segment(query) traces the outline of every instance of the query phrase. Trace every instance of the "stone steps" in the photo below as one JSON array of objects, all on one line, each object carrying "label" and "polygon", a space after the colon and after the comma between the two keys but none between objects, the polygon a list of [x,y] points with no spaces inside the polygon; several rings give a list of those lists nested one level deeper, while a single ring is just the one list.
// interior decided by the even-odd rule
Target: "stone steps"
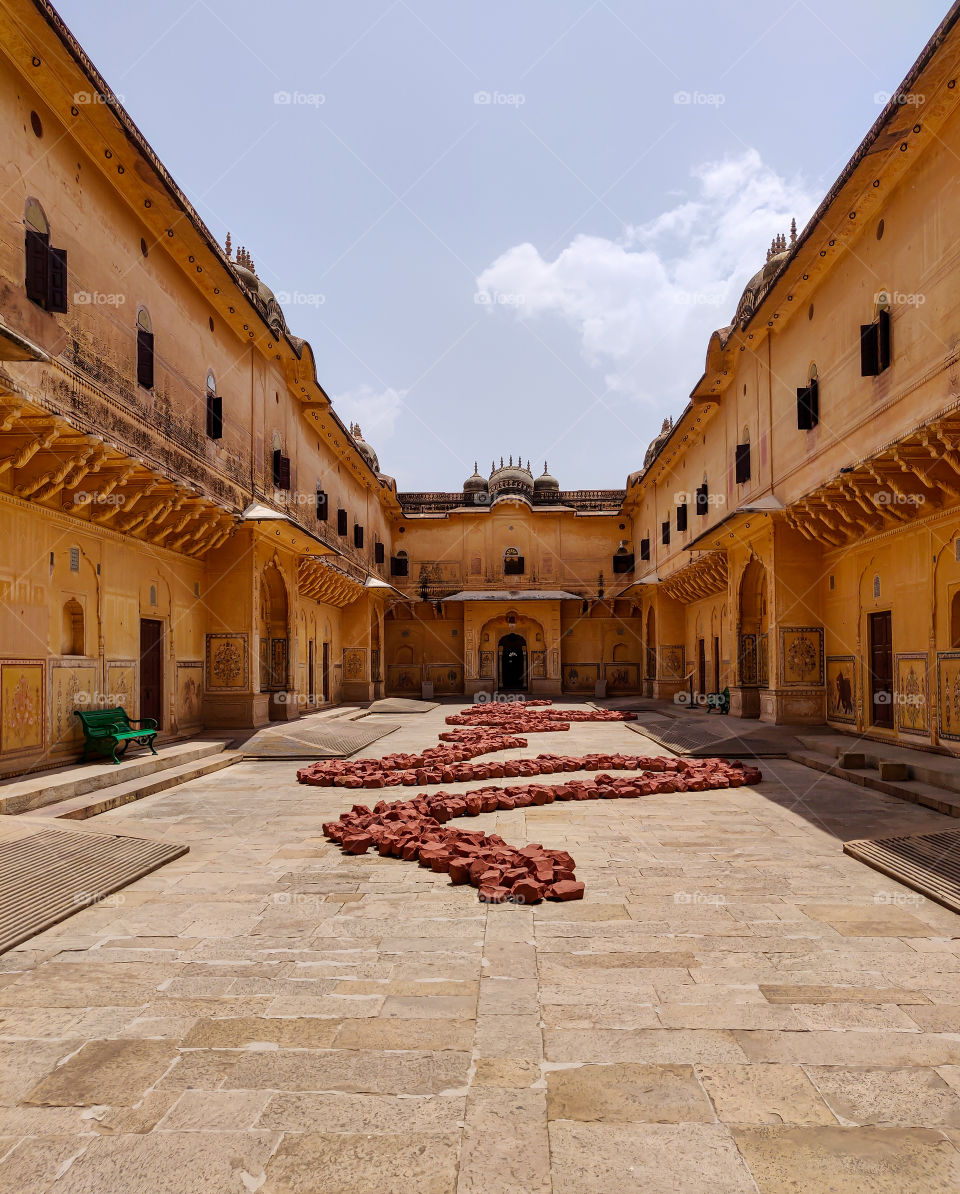
[{"label": "stone steps", "polygon": [[193,761],[155,771],[151,774],[106,787],[43,807],[35,812],[34,816],[51,819],[84,820],[110,810],[228,767],[242,759],[241,751],[220,751]]},{"label": "stone steps", "polygon": [[[787,757],[791,760],[873,790],[924,806],[953,817],[960,817],[960,794],[936,783],[930,783],[923,779],[911,778],[895,781],[882,779],[876,767],[848,768],[841,766],[838,754],[806,748],[789,752]],[[953,778],[948,772],[942,772],[934,768],[927,769],[939,778],[942,775]],[[908,764],[908,773],[912,776],[914,768]],[[886,759],[891,756],[887,750]],[[868,753],[866,761],[871,761]]]},{"label": "stone steps", "polygon": [[51,805],[60,805],[106,790],[141,782],[148,784],[151,778],[164,772],[174,772],[213,760],[225,754],[226,741],[221,740],[193,739],[160,746],[156,756],[148,752],[138,753],[117,765],[102,762],[78,763],[65,767],[39,772],[0,783],[0,815],[15,815],[40,811]]}]

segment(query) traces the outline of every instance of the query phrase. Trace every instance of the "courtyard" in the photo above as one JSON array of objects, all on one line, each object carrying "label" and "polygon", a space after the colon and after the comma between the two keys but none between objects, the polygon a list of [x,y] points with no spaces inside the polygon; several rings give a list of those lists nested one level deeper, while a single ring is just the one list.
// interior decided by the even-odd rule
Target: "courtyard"
[{"label": "courtyard", "polygon": [[[480,904],[476,892],[408,861],[343,854],[320,830],[353,802],[349,791],[299,786],[294,761],[244,762],[96,819],[190,845],[190,853],[0,958],[0,1191],[6,1194],[244,1193],[591,1194],[595,1191],[783,1191],[930,1192],[960,1188],[960,938],[958,917],[841,854],[843,839],[945,827],[942,816],[782,760],[767,760],[756,787],[516,809],[468,822],[518,845],[533,842],[571,852],[587,888],[583,901],[525,906]],[[575,724],[563,735],[534,735],[514,757],[550,750],[662,754],[664,749],[620,724]],[[402,728],[361,751],[366,756],[435,745],[450,705],[390,719]]]}]

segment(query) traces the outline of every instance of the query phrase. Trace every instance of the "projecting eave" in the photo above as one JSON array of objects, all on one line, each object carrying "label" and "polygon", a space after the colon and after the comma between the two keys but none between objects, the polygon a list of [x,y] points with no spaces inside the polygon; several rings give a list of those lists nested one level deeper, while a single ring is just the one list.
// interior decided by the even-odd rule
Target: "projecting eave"
[{"label": "projecting eave", "polygon": [[564,590],[478,590],[476,591],[462,591],[442,599],[443,602],[518,602],[568,600],[583,600],[576,595]]},{"label": "projecting eave", "polygon": [[10,328],[0,321],[0,361],[21,362],[48,362],[50,358],[46,351],[26,337]]}]

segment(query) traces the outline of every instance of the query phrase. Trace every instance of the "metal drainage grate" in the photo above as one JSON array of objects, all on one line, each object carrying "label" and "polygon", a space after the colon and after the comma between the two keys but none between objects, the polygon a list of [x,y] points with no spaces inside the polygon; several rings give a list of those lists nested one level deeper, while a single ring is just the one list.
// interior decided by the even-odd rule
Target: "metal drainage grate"
[{"label": "metal drainage grate", "polygon": [[960,828],[933,833],[901,836],[882,839],[867,839],[851,841],[844,844],[844,852],[955,912],[960,912]]}]

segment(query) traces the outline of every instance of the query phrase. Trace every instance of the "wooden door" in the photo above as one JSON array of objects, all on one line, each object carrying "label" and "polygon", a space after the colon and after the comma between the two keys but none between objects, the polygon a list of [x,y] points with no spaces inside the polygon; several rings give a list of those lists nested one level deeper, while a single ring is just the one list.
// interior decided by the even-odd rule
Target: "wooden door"
[{"label": "wooden door", "polygon": [[314,640],[310,639],[308,646],[308,691],[309,703],[312,708],[316,702],[315,675],[315,645]]},{"label": "wooden door", "polygon": [[706,680],[706,666],[705,639],[699,638],[697,641],[697,652],[698,656],[697,665],[697,673],[698,693],[702,694],[707,691]]},{"label": "wooden door", "polygon": [[869,614],[870,664],[872,723],[879,727],[892,729],[894,724],[893,711],[893,675],[892,620],[890,611]]},{"label": "wooden door", "polygon": [[154,718],[159,728],[163,729],[163,622],[152,619],[140,619],[140,718]]},{"label": "wooden door", "polygon": [[331,701],[329,666],[330,668],[329,655],[329,643],[324,641],[322,645],[322,698],[325,703]]},{"label": "wooden door", "polygon": [[713,686],[715,691],[720,691],[720,641],[719,636],[714,636],[713,641]]}]

